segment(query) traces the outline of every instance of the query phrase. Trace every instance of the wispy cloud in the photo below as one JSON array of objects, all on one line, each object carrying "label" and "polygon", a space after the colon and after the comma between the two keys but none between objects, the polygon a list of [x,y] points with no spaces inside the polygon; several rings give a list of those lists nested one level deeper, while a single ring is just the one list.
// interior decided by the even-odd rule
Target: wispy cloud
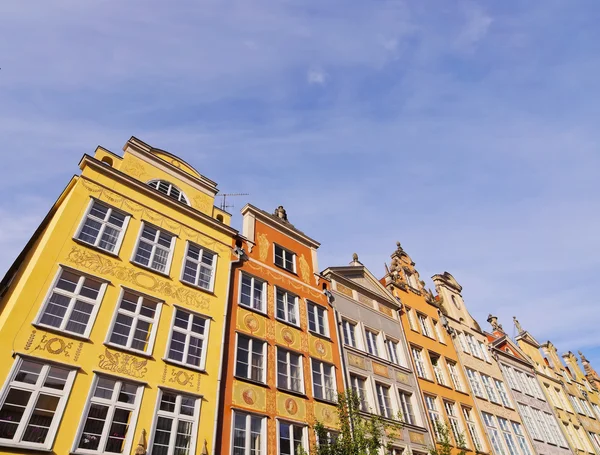
[{"label": "wispy cloud", "polygon": [[308,71],[307,76],[307,80],[309,84],[311,84],[324,85],[326,81],[327,75],[325,71],[320,68],[313,68]]}]

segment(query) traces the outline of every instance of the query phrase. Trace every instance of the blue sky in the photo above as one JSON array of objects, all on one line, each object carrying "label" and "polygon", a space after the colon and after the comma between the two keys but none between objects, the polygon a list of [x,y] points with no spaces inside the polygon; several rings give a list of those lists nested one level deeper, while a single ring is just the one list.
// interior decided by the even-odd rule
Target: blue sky
[{"label": "blue sky", "polygon": [[448,270],[463,285],[466,304],[484,328],[490,311],[508,328],[513,314],[541,342],[551,339],[561,352],[581,350],[600,368],[600,312],[596,281],[600,266],[600,192],[598,188],[600,90],[600,4],[593,0],[528,2],[440,1],[180,0],[176,4],[151,0],[57,1],[0,2],[0,153],[4,175],[0,182],[0,269],[6,269],[78,166],[78,159],[100,144],[118,153],[131,135],[183,157],[227,192],[248,192],[251,196],[236,200],[234,225],[240,226],[239,208],[248,201],[270,211],[282,203],[293,223],[321,242],[320,267],[349,263],[353,251],[378,277],[399,239],[430,286],[429,276]]}]

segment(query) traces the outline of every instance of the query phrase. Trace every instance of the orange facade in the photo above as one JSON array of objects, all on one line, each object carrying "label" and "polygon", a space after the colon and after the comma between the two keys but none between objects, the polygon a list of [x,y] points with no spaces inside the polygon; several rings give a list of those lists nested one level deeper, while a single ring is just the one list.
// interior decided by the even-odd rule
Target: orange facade
[{"label": "orange facade", "polygon": [[243,449],[259,450],[258,454],[295,454],[299,445],[308,451],[315,444],[315,437],[308,425],[317,420],[334,430],[337,424],[335,404],[336,394],[343,386],[334,314],[323,291],[329,288],[330,283],[318,274],[316,252],[319,245],[289,223],[283,208],[271,215],[248,204],[243,210],[243,235],[237,243],[245,252],[240,261],[233,266],[229,299],[229,325],[224,348],[221,423],[217,437],[217,453],[226,454],[243,453]]},{"label": "orange facade", "polygon": [[[401,321],[406,337],[431,428],[435,432],[434,421],[438,421],[447,426],[451,438],[455,440],[454,434],[461,434],[465,441],[468,453],[488,452],[488,446],[473,399],[470,394],[467,378],[465,378],[450,334],[444,325],[443,306],[430,292],[425,290],[414,263],[398,243],[397,249],[391,256],[392,262],[388,272],[382,281],[393,294],[402,301]],[[452,453],[458,453],[460,449],[454,448]]]}]

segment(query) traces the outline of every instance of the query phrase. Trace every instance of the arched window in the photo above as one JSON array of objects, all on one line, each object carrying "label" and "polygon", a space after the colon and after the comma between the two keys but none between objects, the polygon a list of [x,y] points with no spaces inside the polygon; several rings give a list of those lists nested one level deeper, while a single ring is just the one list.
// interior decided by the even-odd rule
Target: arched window
[{"label": "arched window", "polygon": [[162,180],[153,180],[149,182],[148,181],[148,185],[167,195],[172,198],[184,203],[190,205],[188,200],[181,190],[172,184],[166,181]]}]

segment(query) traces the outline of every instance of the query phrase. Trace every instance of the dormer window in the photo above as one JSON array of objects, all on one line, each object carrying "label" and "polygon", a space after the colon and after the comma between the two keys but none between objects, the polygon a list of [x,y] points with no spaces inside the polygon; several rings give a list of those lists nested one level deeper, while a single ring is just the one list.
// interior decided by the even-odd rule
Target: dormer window
[{"label": "dormer window", "polygon": [[296,254],[276,244],[274,246],[274,260],[275,264],[295,274],[296,264]]},{"label": "dormer window", "polygon": [[190,205],[188,200],[181,190],[172,184],[166,181],[162,180],[153,180],[149,182],[148,181],[148,185],[156,189],[162,193],[170,197],[187,205]]}]

